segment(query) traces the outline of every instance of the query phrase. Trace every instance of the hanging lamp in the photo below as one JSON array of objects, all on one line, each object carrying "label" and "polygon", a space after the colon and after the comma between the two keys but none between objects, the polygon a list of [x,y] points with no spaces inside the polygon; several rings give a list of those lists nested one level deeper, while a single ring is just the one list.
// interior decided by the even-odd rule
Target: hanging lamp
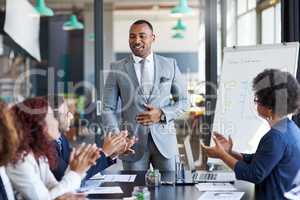
[{"label": "hanging lamp", "polygon": [[184,22],[183,22],[181,18],[177,20],[177,22],[176,26],[172,27],[172,30],[181,31],[185,31],[186,30],[186,26]]},{"label": "hanging lamp", "polygon": [[192,9],[188,6],[188,1],[186,0],[179,0],[179,4],[176,6],[171,10],[171,14],[177,16],[182,16],[184,14],[190,14],[192,13]]},{"label": "hanging lamp", "polygon": [[78,20],[76,15],[74,14],[72,14],[69,20],[70,21],[65,22],[63,26],[63,29],[66,30],[79,30],[84,28],[84,25],[80,22]]},{"label": "hanging lamp", "polygon": [[183,39],[184,37],[184,35],[182,33],[178,32],[171,37],[174,39]]},{"label": "hanging lamp", "polygon": [[54,14],[53,10],[46,6],[45,1],[46,0],[36,0],[36,3],[35,8],[40,15],[43,16],[53,16]]}]

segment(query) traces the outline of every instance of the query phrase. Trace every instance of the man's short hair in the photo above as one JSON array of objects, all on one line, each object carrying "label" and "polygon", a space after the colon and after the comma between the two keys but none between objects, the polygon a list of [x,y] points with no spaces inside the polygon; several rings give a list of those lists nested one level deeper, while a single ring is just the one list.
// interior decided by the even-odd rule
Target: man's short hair
[{"label": "man's short hair", "polygon": [[153,28],[152,24],[148,21],[143,19],[139,20],[138,20],[134,22],[131,26],[136,25],[145,24],[149,27],[152,32],[153,32]]}]

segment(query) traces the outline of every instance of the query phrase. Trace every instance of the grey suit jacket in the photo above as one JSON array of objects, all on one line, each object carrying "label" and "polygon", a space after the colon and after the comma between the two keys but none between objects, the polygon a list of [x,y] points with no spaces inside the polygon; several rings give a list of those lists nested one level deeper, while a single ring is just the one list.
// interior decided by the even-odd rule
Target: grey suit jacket
[{"label": "grey suit jacket", "polygon": [[[137,161],[142,157],[148,140],[148,135],[150,132],[154,142],[160,152],[164,157],[169,158],[173,157],[178,151],[177,146],[176,131],[174,125],[174,119],[180,116],[188,108],[187,90],[182,77],[175,60],[154,54],[154,85],[150,97],[144,97],[142,89],[139,84],[135,71],[133,63],[134,63],[132,56],[126,58],[111,64],[111,69],[106,80],[104,92],[104,107],[103,120],[104,126],[107,131],[117,131],[127,129],[129,133],[138,137],[138,141],[134,146],[135,154],[123,157],[120,159],[131,161]],[[166,116],[167,122],[163,124],[159,123],[148,126],[144,126],[136,122],[136,115],[146,110],[143,104],[150,104],[162,110]],[[121,113],[121,120],[117,120],[117,112]],[[121,109],[118,109],[118,100],[121,100]]]}]

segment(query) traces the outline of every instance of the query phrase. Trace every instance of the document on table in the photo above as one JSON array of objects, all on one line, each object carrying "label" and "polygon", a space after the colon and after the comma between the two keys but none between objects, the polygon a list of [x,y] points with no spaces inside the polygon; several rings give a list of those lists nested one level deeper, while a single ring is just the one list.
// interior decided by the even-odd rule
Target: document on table
[{"label": "document on table", "polygon": [[196,184],[197,189],[200,191],[234,191],[238,190],[231,184],[229,183],[200,183]]},{"label": "document on table", "polygon": [[117,174],[113,175],[105,175],[97,174],[95,175],[89,179],[94,180],[96,180],[94,179],[101,180],[103,182],[134,182],[136,177],[136,175]]},{"label": "document on table", "polygon": [[228,192],[223,191],[225,192],[204,192],[200,197],[198,200],[240,200],[242,197],[244,193],[245,192],[232,192],[226,191]]},{"label": "document on table", "polygon": [[119,175],[119,174],[117,175],[105,175],[105,177],[103,181],[104,182],[134,182],[136,177],[136,175],[129,175],[123,174]]},{"label": "document on table", "polygon": [[89,195],[90,194],[121,194],[123,193],[122,189],[118,186],[113,186],[115,187],[98,187],[92,188],[84,192],[84,193]]}]

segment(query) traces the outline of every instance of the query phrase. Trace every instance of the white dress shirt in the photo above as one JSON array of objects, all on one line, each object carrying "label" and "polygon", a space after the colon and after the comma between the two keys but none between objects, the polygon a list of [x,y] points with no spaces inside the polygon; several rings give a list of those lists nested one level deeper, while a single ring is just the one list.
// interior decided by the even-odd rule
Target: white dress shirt
[{"label": "white dress shirt", "polygon": [[12,200],[16,199],[14,197],[14,195],[11,183],[9,180],[5,171],[5,168],[4,167],[0,167],[0,175],[5,189],[8,200]]},{"label": "white dress shirt", "polygon": [[[151,84],[154,84],[154,59],[152,51],[145,59],[145,66],[144,64],[145,70],[145,74],[146,72],[149,76],[149,80],[151,81]],[[141,85],[141,66],[142,68],[140,61],[144,59],[143,58],[136,56],[133,54],[132,54],[134,62],[134,67],[136,74],[138,80],[140,85]]]},{"label": "white dress shirt", "polygon": [[23,158],[25,159],[19,161],[15,164],[9,164],[6,169],[7,174],[11,181],[14,189],[17,193],[17,198],[21,197],[21,199],[42,200],[50,200],[55,199],[60,196],[68,192],[73,192],[80,187],[82,177],[85,175],[80,175],[73,171],[67,170],[64,176],[60,182],[57,181],[54,176],[50,170],[48,162],[46,158],[39,158],[38,163],[31,152]]}]

